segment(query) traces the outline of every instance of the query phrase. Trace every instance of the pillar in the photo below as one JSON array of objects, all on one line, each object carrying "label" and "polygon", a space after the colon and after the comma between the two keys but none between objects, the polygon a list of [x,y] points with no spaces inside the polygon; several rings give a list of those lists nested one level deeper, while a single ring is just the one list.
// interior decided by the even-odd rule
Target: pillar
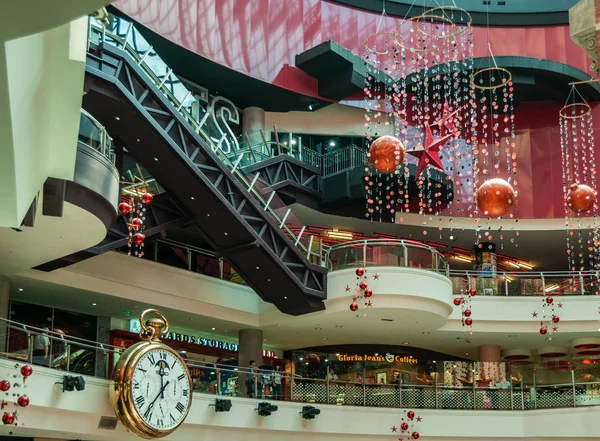
[{"label": "pillar", "polygon": [[242,134],[247,134],[253,147],[262,144],[262,137],[260,134],[260,130],[265,130],[265,112],[263,109],[256,107],[250,107],[243,109],[242,120]]},{"label": "pillar", "polygon": [[[258,367],[262,364],[263,356],[263,350],[262,346],[263,340],[263,331],[259,329],[244,329],[239,331],[238,365],[241,368],[248,368],[250,360],[255,360]],[[241,391],[242,396],[246,396],[246,374],[241,369],[238,382],[238,391]]]},{"label": "pillar", "polygon": [[475,269],[477,274],[483,276],[476,279],[476,286],[472,287],[476,289],[479,295],[499,295],[499,287],[497,277],[497,270],[496,247],[494,243],[490,242],[483,242],[475,245]]},{"label": "pillar", "polygon": [[479,348],[479,360],[481,364],[480,378],[484,379],[488,378],[492,381],[496,382],[504,379],[504,370],[501,364],[501,349],[499,345],[481,345]]},{"label": "pillar", "polygon": [[[7,319],[9,318],[9,311],[10,289],[10,280],[6,276],[0,275],[0,318]],[[8,328],[2,326],[0,330],[0,351],[6,352],[6,343],[8,332]]]}]

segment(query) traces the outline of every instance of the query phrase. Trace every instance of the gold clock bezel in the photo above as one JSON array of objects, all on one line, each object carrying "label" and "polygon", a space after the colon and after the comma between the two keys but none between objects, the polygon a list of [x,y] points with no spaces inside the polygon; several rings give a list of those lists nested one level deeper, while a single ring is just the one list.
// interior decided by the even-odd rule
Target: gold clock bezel
[{"label": "gold clock bezel", "polygon": [[[117,417],[128,430],[141,438],[150,439],[163,437],[173,432],[185,421],[192,404],[192,379],[186,363],[176,351],[158,340],[158,335],[167,333],[169,328],[168,322],[161,312],[154,310],[148,310],[143,312],[140,318],[143,331],[150,333],[148,340],[134,344],[123,353],[114,370],[110,386],[110,400]],[[149,426],[143,419],[135,407],[132,391],[132,380],[135,368],[142,357],[155,350],[161,350],[171,353],[182,363],[187,378],[189,389],[189,397],[187,406],[179,423],[170,429],[162,430]],[[164,326],[156,326],[156,322],[152,323],[143,323],[144,315],[154,313],[164,318]]]}]

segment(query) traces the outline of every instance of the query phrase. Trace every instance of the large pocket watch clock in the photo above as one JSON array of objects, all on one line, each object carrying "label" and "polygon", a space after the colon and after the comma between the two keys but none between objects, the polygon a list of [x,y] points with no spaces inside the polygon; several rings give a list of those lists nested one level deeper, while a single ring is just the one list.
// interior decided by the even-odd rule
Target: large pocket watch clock
[{"label": "large pocket watch clock", "polygon": [[[171,433],[183,423],[189,411],[192,400],[192,384],[189,371],[184,361],[177,352],[160,341],[160,336],[169,333],[169,324],[165,316],[159,311],[151,309],[143,312],[140,318],[141,331],[140,336],[144,341],[134,344],[122,354],[115,368],[110,389],[110,400],[117,417],[126,428],[137,436],[147,439],[163,437]],[[145,316],[150,314],[157,316],[146,320]]]}]

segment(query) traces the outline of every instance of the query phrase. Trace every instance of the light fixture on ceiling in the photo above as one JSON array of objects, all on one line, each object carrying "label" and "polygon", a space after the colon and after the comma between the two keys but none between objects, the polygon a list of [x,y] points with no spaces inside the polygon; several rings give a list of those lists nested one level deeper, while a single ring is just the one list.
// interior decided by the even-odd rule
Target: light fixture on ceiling
[{"label": "light fixture on ceiling", "polygon": [[467,352],[466,352],[463,354],[467,356],[470,354]]},{"label": "light fixture on ceiling", "polygon": [[560,288],[560,286],[558,285],[552,285],[548,287],[543,291],[547,292],[551,292],[556,290]]},{"label": "light fixture on ceiling", "polygon": [[299,361],[303,361],[303,357],[301,357],[300,356]]},{"label": "light fixture on ceiling", "polygon": [[512,261],[508,261],[508,264],[516,268],[520,269],[520,266],[516,263]]},{"label": "light fixture on ceiling", "polygon": [[458,260],[459,260],[471,263],[473,260],[470,258],[465,256],[459,255],[454,255],[453,257]]},{"label": "light fixture on ceiling", "polygon": [[409,345],[409,342],[405,342],[402,344],[406,345]]},{"label": "light fixture on ceiling", "polygon": [[25,290],[22,288],[18,288],[19,291],[22,292]]},{"label": "light fixture on ceiling", "polygon": [[328,340],[328,338],[326,337],[322,337],[322,340]]},{"label": "light fixture on ceiling", "polygon": [[217,328],[213,327],[211,329],[212,331],[216,331],[214,330]]},{"label": "light fixture on ceiling", "polygon": [[327,236],[331,238],[338,239],[348,240],[352,240],[354,237],[353,233],[349,232],[341,232],[336,229],[332,229],[334,230],[328,231],[326,232]]},{"label": "light fixture on ceiling", "polygon": [[97,306],[97,303],[92,303],[92,306]]},{"label": "light fixture on ceiling", "polygon": [[294,139],[293,139],[290,141],[291,145],[296,145],[297,143],[298,142]]},{"label": "light fixture on ceiling", "polygon": [[329,146],[334,147],[335,147],[336,144],[335,141],[330,141]]},{"label": "light fixture on ceiling", "polygon": [[532,270],[533,268],[533,267],[527,264],[520,262],[519,261],[519,266],[528,270]]}]

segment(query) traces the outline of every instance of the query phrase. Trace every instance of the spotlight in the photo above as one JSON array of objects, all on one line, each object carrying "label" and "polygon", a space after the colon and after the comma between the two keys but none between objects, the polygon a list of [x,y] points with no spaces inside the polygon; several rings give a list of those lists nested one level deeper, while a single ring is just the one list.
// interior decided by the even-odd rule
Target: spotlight
[{"label": "spotlight", "polygon": [[220,399],[216,398],[214,406],[215,406],[215,411],[218,412],[227,412],[231,410],[232,404],[231,400],[227,399]]},{"label": "spotlight", "polygon": [[82,391],[85,389],[85,379],[81,376],[74,376],[64,375],[62,383],[63,388],[63,392],[68,391],[75,391],[73,390]]},{"label": "spotlight", "polygon": [[276,411],[278,410],[278,406],[271,404],[267,402],[262,402],[258,404],[258,405],[257,411],[259,416],[267,416],[271,415],[271,413]]},{"label": "spotlight", "polygon": [[301,414],[304,419],[313,419],[318,415],[320,414],[321,410],[312,406],[303,406]]}]

